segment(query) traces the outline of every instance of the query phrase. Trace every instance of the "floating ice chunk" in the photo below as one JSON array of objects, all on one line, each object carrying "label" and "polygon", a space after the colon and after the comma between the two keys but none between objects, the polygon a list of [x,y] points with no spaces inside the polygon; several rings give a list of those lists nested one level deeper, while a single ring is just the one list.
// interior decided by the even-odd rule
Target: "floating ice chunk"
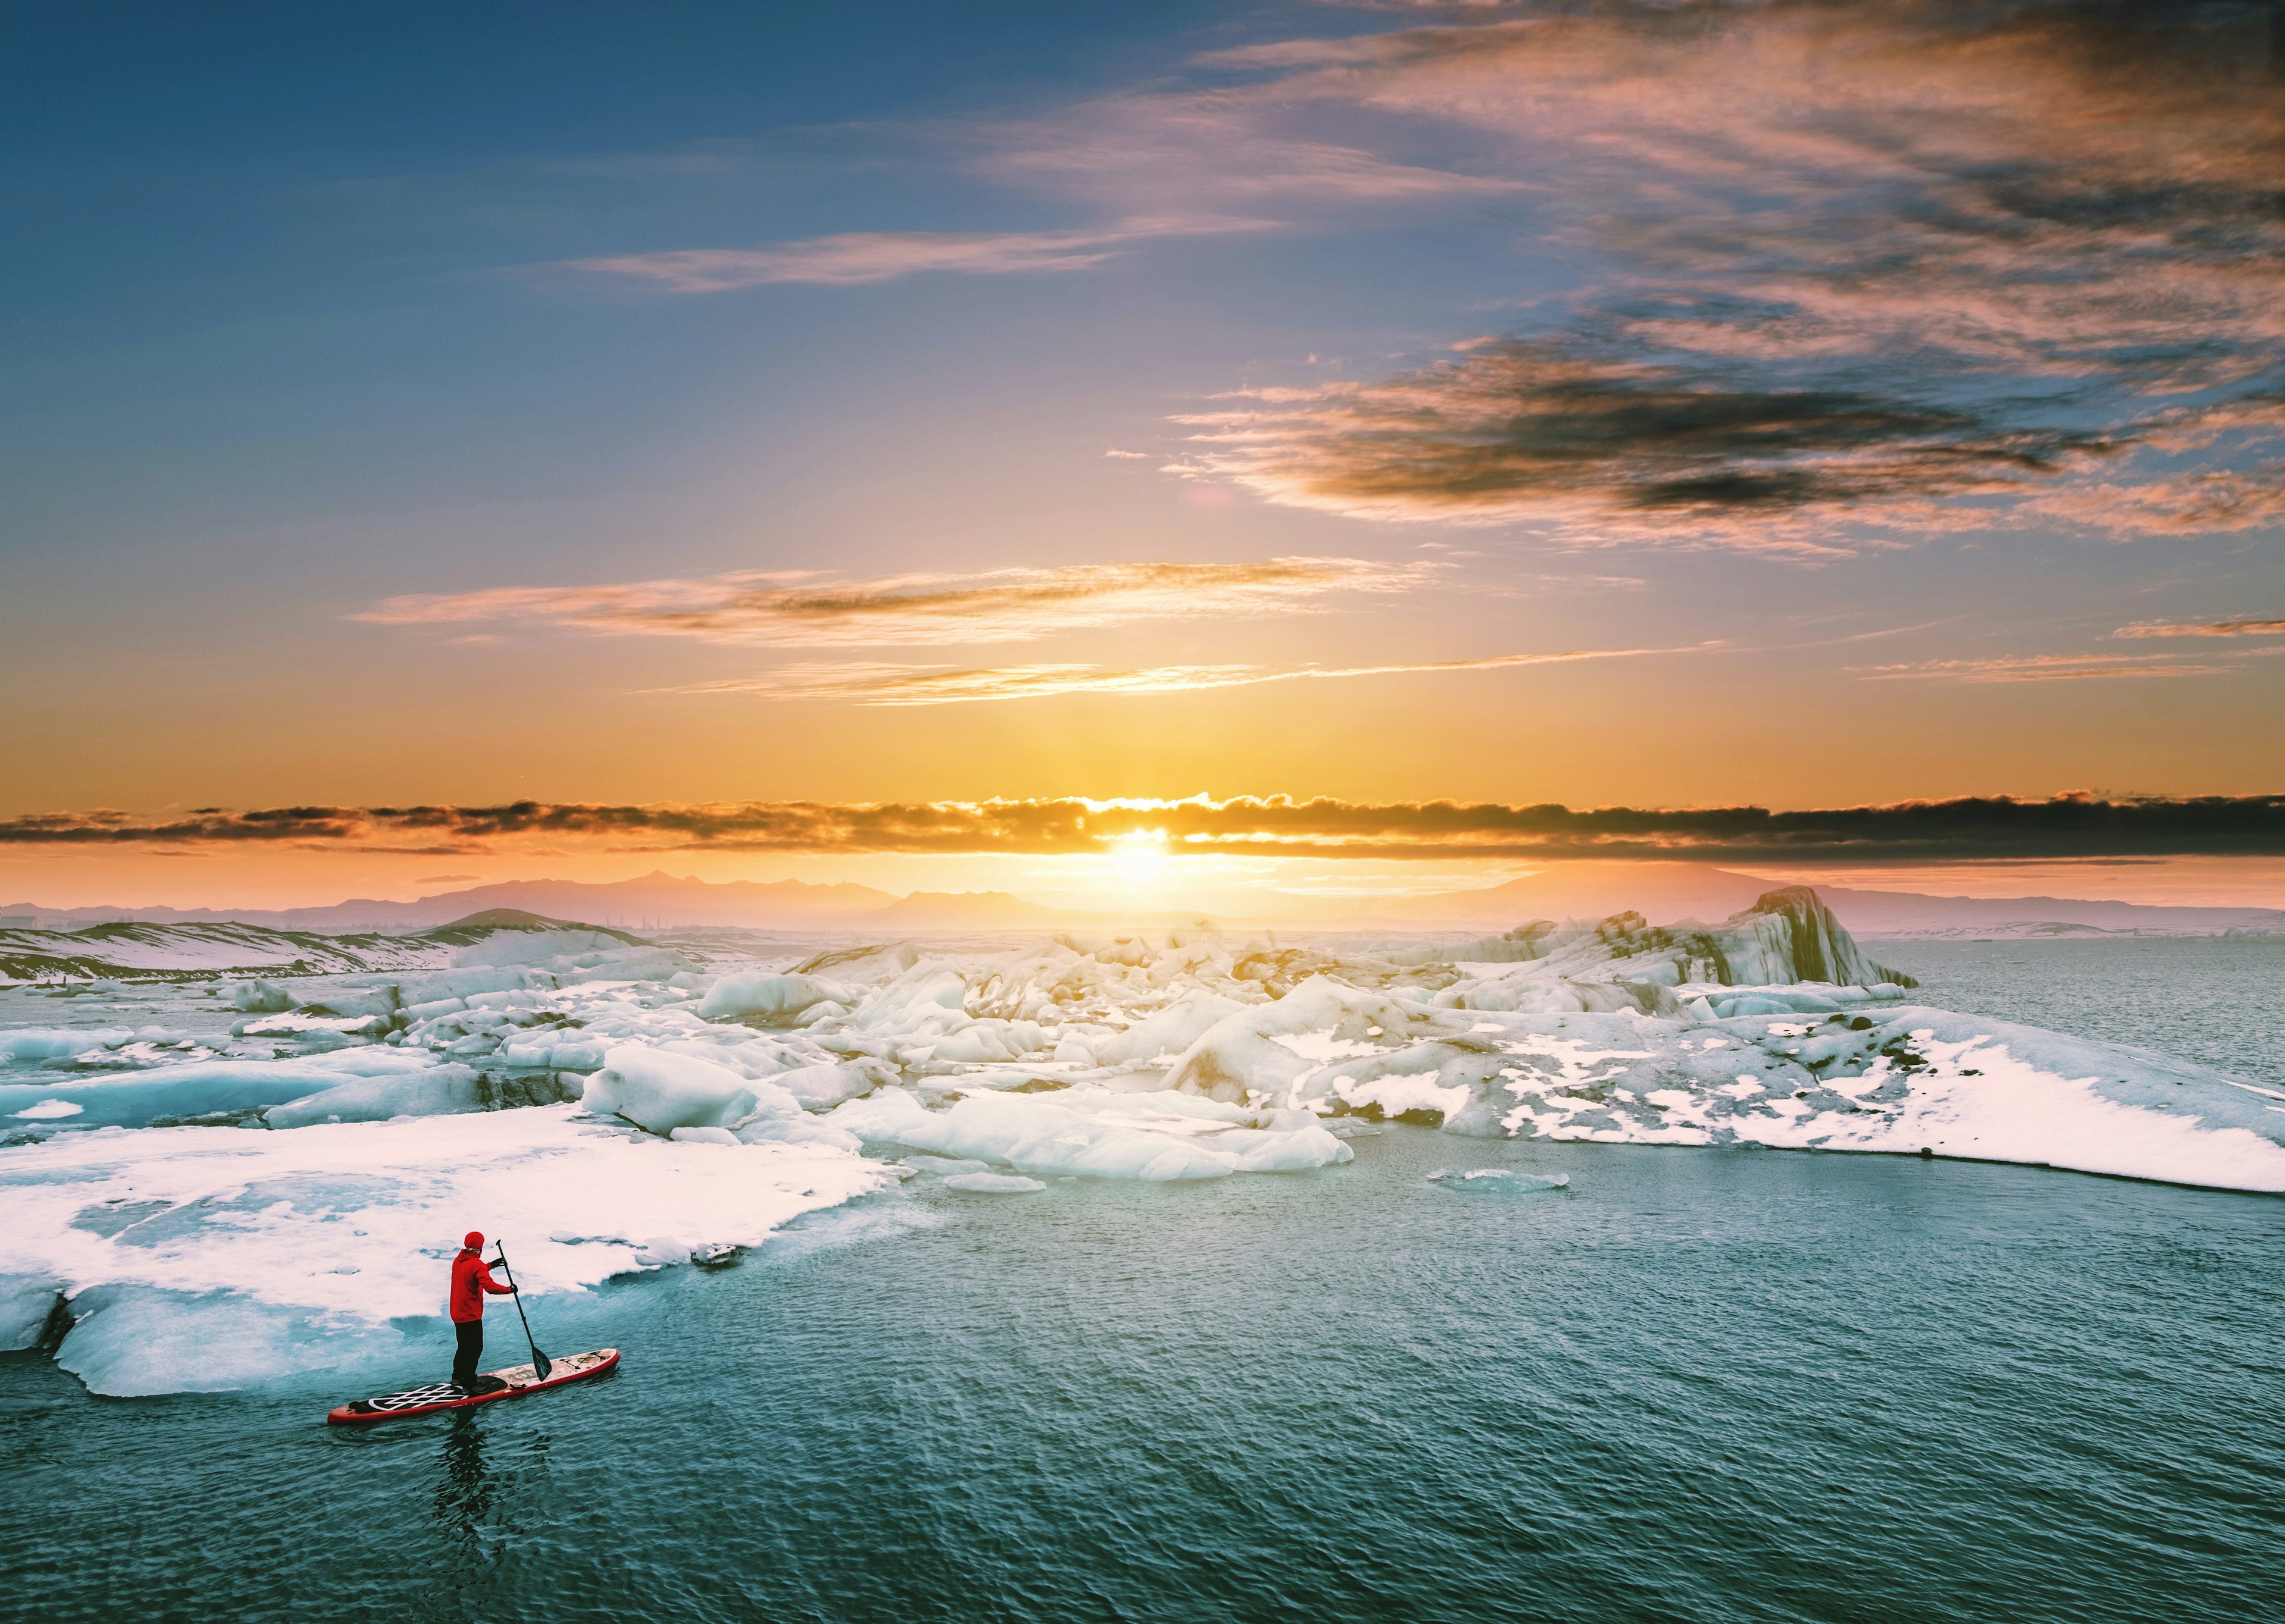
[{"label": "floating ice chunk", "polygon": [[409,1070],[359,1076],[317,1094],[268,1110],[263,1118],[271,1128],[293,1128],[319,1122],[361,1122],[533,1107],[580,1097],[580,1079],[535,1073],[479,1072],[465,1065],[445,1063],[419,1071]]},{"label": "floating ice chunk", "polygon": [[715,1144],[737,1147],[742,1142],[735,1134],[726,1128],[715,1126],[680,1126],[671,1130],[668,1137],[676,1142]]},{"label": "floating ice chunk", "polygon": [[756,971],[726,976],[715,983],[697,1005],[697,1014],[707,1019],[758,1016],[773,1019],[796,1016],[827,1000],[846,1005],[856,1001],[857,991],[841,984],[807,976]]},{"label": "floating ice chunk", "polygon": [[835,1149],[854,1156],[861,1149],[860,1139],[845,1130],[803,1113],[797,1108],[787,1116],[757,1117],[739,1123],[731,1130],[741,1143],[751,1145],[779,1144]]},{"label": "floating ice chunk", "polygon": [[986,1171],[950,1175],[942,1180],[946,1188],[967,1192],[998,1195],[1038,1193],[1045,1190],[1048,1187],[1040,1181],[1025,1176],[997,1174]]},{"label": "floating ice chunk", "polygon": [[1280,1000],[1244,1008],[1213,1024],[1180,1058],[1166,1077],[1168,1087],[1236,1102],[1250,1094],[1265,1094],[1284,1102],[1300,1102],[1295,1085],[1326,1069],[1326,1062],[1300,1054],[1276,1039],[1320,1033],[1360,1042],[1370,1026],[1382,1028],[1382,1037],[1370,1040],[1375,1049],[1396,1049],[1419,1036],[1465,1030],[1448,1016],[1402,1003],[1386,995],[1359,991],[1318,975],[1305,980]]},{"label": "floating ice chunk", "polygon": [[474,967],[538,966],[561,959],[602,961],[648,962],[655,959],[671,961],[657,980],[690,967],[679,956],[647,945],[631,945],[624,938],[598,931],[572,929],[544,930],[496,931],[453,954],[455,966]]},{"label": "floating ice chunk", "polygon": [[1149,1016],[1124,1032],[1103,1038],[1087,1047],[1092,1055],[1088,1063],[1117,1064],[1179,1057],[1218,1023],[1249,1008],[1234,999],[1212,992],[1189,996]]},{"label": "floating ice chunk", "polygon": [[964,1019],[968,985],[961,973],[926,961],[910,969],[852,1011],[851,1023],[870,1032],[907,1032],[924,1030],[933,1024],[938,1031]]},{"label": "floating ice chunk", "polygon": [[56,1100],[81,1106],[84,1117],[74,1126],[142,1126],[155,1118],[185,1118],[234,1111],[250,1111],[284,1103],[340,1083],[342,1074],[320,1069],[308,1061],[201,1061],[129,1074],[67,1080],[53,1079],[39,1086],[0,1086],[0,1116]]},{"label": "floating ice chunk", "polygon": [[775,1074],[769,1080],[784,1089],[804,1106],[823,1110],[866,1094],[891,1079],[891,1074],[876,1063],[860,1061],[799,1067]]},{"label": "floating ice chunk", "polygon": [[[946,1156],[1009,1165],[1024,1172],[1154,1181],[1175,1181],[1222,1177],[1237,1172],[1300,1171],[1352,1159],[1349,1147],[1315,1124],[1282,1132],[1229,1128],[1208,1144],[1201,1135],[1172,1133],[1106,1118],[1104,1113],[1064,1108],[1062,1095],[978,1094],[962,1097],[944,1112],[930,1112],[904,1090],[884,1089],[868,1098],[842,1105],[828,1119],[868,1142],[899,1144]],[[1124,1100],[1153,1096],[1104,1096]]]},{"label": "floating ice chunk", "polygon": [[948,1175],[988,1172],[988,1165],[983,1161],[968,1158],[948,1158],[912,1152],[902,1158],[906,1165],[923,1173]]},{"label": "floating ice chunk", "polygon": [[232,1033],[243,1036],[300,1036],[304,1034],[331,1032],[349,1036],[376,1036],[385,1033],[393,1024],[389,1016],[376,1015],[341,1016],[298,1013],[255,1016],[232,1024]]},{"label": "floating ice chunk", "polygon": [[[278,1378],[402,1355],[410,1345],[404,1330],[386,1325],[326,1322],[283,1306],[255,1301],[227,1291],[188,1292],[147,1284],[111,1284],[82,1292],[70,1305],[75,1321],[56,1355],[56,1363],[79,1377],[92,1393],[120,1396],[235,1390]],[[440,1339],[423,1338],[439,1366],[446,1362]]]},{"label": "floating ice chunk", "polygon": [[130,1029],[81,1029],[35,1027],[0,1031],[0,1062],[34,1062],[74,1056],[93,1050],[117,1047],[134,1040],[136,1034]]},{"label": "floating ice chunk", "polygon": [[399,1010],[395,985],[385,985],[376,988],[332,990],[299,1006],[302,1014],[342,1017],[393,1017]]},{"label": "floating ice chunk", "polygon": [[51,1097],[38,1102],[33,1105],[8,1114],[15,1119],[48,1120],[64,1118],[81,1114],[86,1109],[82,1103]]},{"label": "floating ice chunk", "polygon": [[1483,1168],[1465,1171],[1438,1169],[1425,1175],[1427,1181],[1438,1183],[1441,1188],[1475,1194],[1529,1195],[1568,1187],[1568,1174],[1532,1174],[1504,1168]]},{"label": "floating ice chunk", "polygon": [[60,1299],[59,1282],[41,1275],[0,1275],[0,1353],[22,1351],[35,1345]]},{"label": "floating ice chunk", "polygon": [[598,1115],[617,1114],[658,1134],[686,1126],[718,1126],[754,1113],[759,1100],[749,1080],[726,1067],[694,1055],[673,1054],[629,1042],[613,1046],[606,1054],[607,1067],[588,1079],[583,1100],[587,1109]]},{"label": "floating ice chunk", "polygon": [[288,991],[272,983],[259,978],[234,984],[228,991],[233,1008],[246,1013],[281,1013],[294,1008],[295,1000]]}]

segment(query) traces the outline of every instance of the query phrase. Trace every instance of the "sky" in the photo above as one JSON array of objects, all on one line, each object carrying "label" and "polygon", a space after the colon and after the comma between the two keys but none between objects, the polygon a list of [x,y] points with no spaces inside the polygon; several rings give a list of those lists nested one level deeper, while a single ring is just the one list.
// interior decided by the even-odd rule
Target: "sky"
[{"label": "sky", "polygon": [[1044,860],[1154,883],[1214,864],[1315,886],[1486,883],[1539,858],[1664,855],[1865,876],[1950,867],[2008,885],[2060,865],[2131,862],[2212,898],[2212,863],[2243,860],[2251,900],[2285,851],[2285,29],[2266,4],[1472,4],[760,5],[648,3],[12,7],[0,216],[0,892],[54,902],[280,903],[421,892],[437,875],[835,876],[1016,888]]}]

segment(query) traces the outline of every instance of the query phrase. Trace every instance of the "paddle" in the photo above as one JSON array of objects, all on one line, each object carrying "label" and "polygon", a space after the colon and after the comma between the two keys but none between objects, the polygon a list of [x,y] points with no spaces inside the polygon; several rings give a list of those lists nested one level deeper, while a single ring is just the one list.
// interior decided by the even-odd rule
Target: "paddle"
[{"label": "paddle", "polygon": [[[517,1312],[524,1328],[532,1355],[532,1361],[538,1380],[545,1381],[548,1378],[552,1366],[546,1355],[538,1349],[532,1338],[528,1319],[522,1304],[520,1291],[515,1294]],[[499,1253],[499,1261],[502,1268],[507,1272],[508,1283],[512,1289],[514,1285],[513,1273],[505,1257],[504,1246],[495,1243]]]}]

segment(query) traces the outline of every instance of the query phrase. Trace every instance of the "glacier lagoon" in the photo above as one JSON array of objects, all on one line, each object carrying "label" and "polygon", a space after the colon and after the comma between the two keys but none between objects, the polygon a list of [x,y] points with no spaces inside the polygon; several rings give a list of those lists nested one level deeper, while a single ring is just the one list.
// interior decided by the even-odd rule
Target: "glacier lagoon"
[{"label": "glacier lagoon", "polygon": [[[43,1617],[909,1619],[1371,1617],[1887,1621],[2258,1618],[2285,1552],[2273,1515],[2285,1385],[2270,1356],[2285,1301],[2285,1206],[2273,1199],[1969,1162],[1488,1141],[1394,1125],[1320,1173],[1174,1185],[1081,1180],[1017,1198],[912,1187],[802,1221],[728,1271],[669,1270],[533,1308],[551,1351],[609,1343],[628,1350],[624,1371],[581,1391],[349,1435],[317,1424],[342,1383],[309,1375],[239,1393],[102,1400],[37,1353],[0,1361],[1,1516],[18,1604]],[[1455,1164],[1571,1173],[1567,1190],[1504,1201],[1450,1193],[1425,1175]]]},{"label": "glacier lagoon", "polygon": [[[797,1051],[864,1030],[795,1004],[862,964],[821,967],[803,989],[767,969],[724,997],[773,1008],[698,1016],[721,984],[630,981],[550,958],[552,986],[501,1027],[492,1051],[607,1029],[718,1069],[710,1024],[754,1055],[709,1124],[606,1128],[583,1103],[485,1110],[473,1036],[428,1026],[438,1050],[389,1047],[307,1023],[357,1020],[142,988],[6,1006],[12,1030],[105,1033],[94,1080],[37,1057],[40,1098],[231,1063],[194,1052],[277,1043],[263,1067],[317,1066],[326,1089],[465,1087],[455,1115],[260,1130],[24,1125],[35,1158],[126,1142],[125,1178],[185,1178],[213,1157],[285,1156],[298,1188],[242,1181],[208,1213],[230,1236],[150,1224],[215,1193],[194,1180],[114,1202],[125,1222],[52,1226],[112,1245],[140,1226],[170,1262],[271,1269],[281,1302],[246,1304],[218,1283],[192,1301],[96,1283],[55,1357],[23,1352],[3,1365],[11,1548],[33,1550],[42,1607],[89,1612],[129,1591],[188,1612],[385,1611],[546,1617],[616,1595],[709,1616],[970,1616],[995,1610],[1146,1617],[1248,1616],[1307,1604],[1388,1616],[1526,1611],[1595,1617],[2125,1617],[2155,1605],[2206,1617],[2243,1613],[2278,1549],[2253,1513],[2281,1463],[2264,1421],[2284,1395],[2259,1356],[2280,1306],[2274,1199],[1984,1164],[1753,1149],[1731,1123],[1784,1143],[1797,1120],[1879,1110],[1698,1111],[1708,1144],[1582,1142],[1590,1120],[1523,1140],[1437,1132],[1391,1119],[1441,1089],[1526,1026],[1598,1017],[1654,1034],[1692,985],[1669,941],[1673,985],[1633,979],[1632,1012],[1588,1009],[1647,962],[1603,939],[1464,972],[1396,968],[1397,1017],[1465,1025],[1394,1046],[1379,1004],[1266,1037],[1240,1019],[1206,1053],[1267,1042],[1331,1084],[1305,1123],[1161,1084],[1215,1024],[1288,1001],[1309,976],[1205,1024],[1190,1041],[1121,1062],[1101,1020],[1009,1058]],[[426,1291],[419,1227],[442,1221],[386,1182],[513,1127],[539,1166],[650,1167],[590,1229],[542,1244],[566,1270],[533,1300],[549,1347],[622,1345],[631,1363],[610,1385],[345,1452],[309,1419],[368,1377],[416,1376],[438,1326],[419,1311],[354,1329],[308,1283],[348,1257],[341,1301]],[[2018,1021],[2084,1004],[2113,1024],[2087,1036],[2155,1047],[2218,975],[2259,992],[2273,943],[1875,944],[1924,987],[1771,1015],[1695,1011],[1668,1036],[1695,1046],[1758,1029],[1761,1068],[1818,1034],[1879,1034],[1925,998]],[[849,1150],[832,1139],[884,1107],[951,1124],[969,1098],[1121,1170],[1179,1177],[1076,1177],[1020,1138]],[[345,1555],[320,1580],[293,1579],[280,1543],[304,1538],[313,1471]],[[2279,1057],[2254,1024],[2213,1086],[2262,1110]],[[893,1027],[1032,1036],[1019,1022],[907,997]],[[1580,991],[1558,1010],[1452,1010],[1549,999],[1497,986],[1535,963]],[[678,1246],[741,1237],[745,1265],[717,1274],[679,1267]],[[670,1065],[631,1106],[704,1118]],[[538,1180],[511,1234],[546,1222],[561,1181]],[[584,1075],[627,1094],[642,1071],[632,1055]],[[90,1397],[71,1367],[114,1391],[240,1390],[122,1400]],[[1904,1090],[1982,1087],[1922,1063]],[[576,1030],[527,1016],[542,1005],[588,1008]],[[926,985],[916,959],[863,996]],[[707,1234],[661,1235],[696,1204]],[[150,1521],[161,1485],[184,1522]],[[164,1354],[217,1367],[186,1382]],[[759,1110],[773,1077],[797,1106]]]}]

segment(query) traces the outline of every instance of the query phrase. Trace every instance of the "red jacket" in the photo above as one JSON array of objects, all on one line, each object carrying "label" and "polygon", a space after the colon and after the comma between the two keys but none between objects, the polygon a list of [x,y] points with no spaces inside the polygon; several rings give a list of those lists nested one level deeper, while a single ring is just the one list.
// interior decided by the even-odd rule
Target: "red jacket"
[{"label": "red jacket", "polygon": [[483,1293],[508,1294],[514,1288],[496,1282],[489,1275],[489,1265],[479,1253],[464,1248],[458,1253],[452,1264],[448,1307],[451,1319],[457,1323],[481,1320],[483,1310]]}]

